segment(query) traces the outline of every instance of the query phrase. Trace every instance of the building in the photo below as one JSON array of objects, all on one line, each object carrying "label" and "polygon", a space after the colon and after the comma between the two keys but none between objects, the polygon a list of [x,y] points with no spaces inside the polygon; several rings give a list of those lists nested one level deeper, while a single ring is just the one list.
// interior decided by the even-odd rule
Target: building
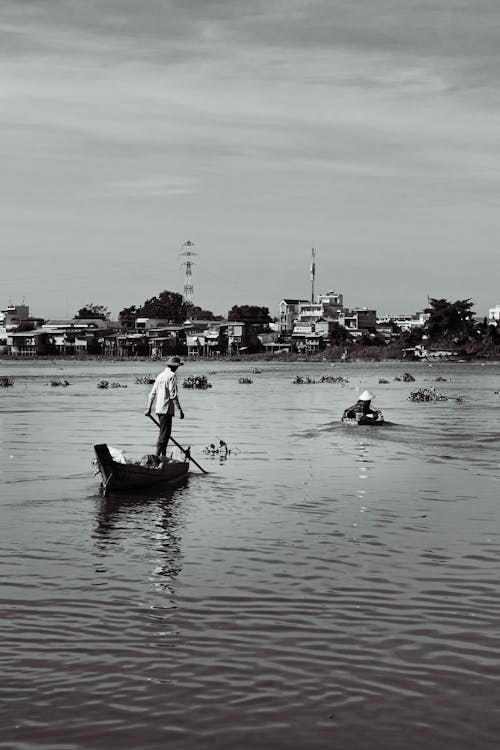
[{"label": "building", "polygon": [[57,354],[70,355],[84,354],[88,353],[94,354],[103,352],[100,341],[106,335],[111,335],[116,332],[119,326],[109,321],[98,318],[84,319],[75,318],[68,320],[48,320],[41,326],[40,330],[48,334],[52,351]]},{"label": "building", "polygon": [[500,320],[500,304],[496,304],[495,307],[489,309],[488,312],[488,321],[491,322],[495,322],[497,323],[497,325]]},{"label": "building", "polygon": [[329,342],[332,331],[335,325],[343,326],[354,336],[360,336],[367,331],[374,331],[376,327],[376,311],[364,307],[351,310],[345,307],[342,293],[331,290],[318,296],[316,301],[285,298],[280,302],[279,317],[281,340],[284,344],[289,343],[291,347],[300,351],[313,352],[325,347]]},{"label": "building", "polygon": [[44,322],[44,318],[34,317],[30,316],[28,306],[24,304],[22,305],[10,305],[6,308],[0,311],[0,341],[6,341],[6,336],[9,331],[26,331],[33,330],[41,326]]},{"label": "building", "polygon": [[157,358],[183,353],[186,343],[187,336],[185,324],[170,324],[146,329],[146,334],[148,345],[148,354],[153,358]]},{"label": "building", "polygon": [[299,314],[298,321],[313,324],[321,319],[325,319],[338,322],[339,317],[344,311],[343,294],[331,291],[325,294],[319,295],[317,303],[311,302],[302,302],[299,306]]},{"label": "building", "polygon": [[163,327],[168,325],[169,321],[164,319],[143,317],[139,317],[135,319],[134,331],[138,332],[146,331],[151,329]]},{"label": "building", "polygon": [[376,311],[365,307],[352,310],[346,309],[338,315],[337,322],[347,330],[354,336],[360,336],[366,331],[374,331],[376,327],[377,323]]},{"label": "building", "polygon": [[310,322],[298,321],[294,327],[292,337],[293,348],[302,353],[314,353],[325,348],[329,340],[330,324],[325,319],[320,319],[314,322]]},{"label": "building", "polygon": [[261,349],[262,345],[260,341],[256,330],[256,326],[246,321],[227,321],[227,353],[231,355],[243,353],[247,353]]},{"label": "building", "polygon": [[6,340],[7,348],[7,353],[12,356],[37,356],[49,353],[50,349],[50,338],[48,333],[38,329],[39,330],[23,331],[12,330],[8,332]]},{"label": "building", "polygon": [[299,299],[288,298],[280,300],[279,309],[278,321],[280,333],[291,333],[295,322],[299,317],[301,305],[307,305],[309,301]]},{"label": "building", "polygon": [[318,303],[322,306],[324,318],[334,318],[338,313],[344,309],[343,294],[329,290],[326,294],[318,295]]},{"label": "building", "polygon": [[99,337],[99,342],[105,354],[120,357],[148,356],[150,352],[148,337],[145,332],[141,333],[136,333],[127,331],[117,332]]},{"label": "building", "polygon": [[418,328],[424,327],[431,314],[423,311],[419,311],[409,315],[386,315],[377,319],[377,326],[395,325],[405,332]]},{"label": "building", "polygon": [[245,352],[248,348],[246,335],[248,330],[249,324],[245,322],[230,321],[228,324],[227,334],[228,340],[228,353],[233,354],[239,354],[242,348]]},{"label": "building", "polygon": [[8,307],[0,311],[0,325],[7,331],[17,328],[21,323],[25,323],[29,321],[29,308],[26,304],[18,305],[14,305],[10,304]]},{"label": "building", "polygon": [[223,338],[221,334],[221,330],[208,329],[202,333],[192,336],[186,336],[186,342],[187,352],[188,356],[211,356],[216,357],[224,353],[224,349]]}]

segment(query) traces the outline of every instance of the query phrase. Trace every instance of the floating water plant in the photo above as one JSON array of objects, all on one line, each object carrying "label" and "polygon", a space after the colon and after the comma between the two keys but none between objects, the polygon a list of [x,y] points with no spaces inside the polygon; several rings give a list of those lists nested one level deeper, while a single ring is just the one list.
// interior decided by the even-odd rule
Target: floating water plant
[{"label": "floating water plant", "polygon": [[135,382],[138,384],[152,384],[155,382],[155,378],[149,373],[145,374],[147,375],[141,376],[136,376]]},{"label": "floating water plant", "polygon": [[449,399],[446,396],[438,392],[433,388],[421,388],[414,391],[412,391],[408,397],[408,400],[415,402],[426,402],[445,401]]},{"label": "floating water plant", "polygon": [[191,376],[185,379],[182,384],[184,388],[197,389],[208,389],[212,387],[212,386],[204,375],[198,375],[194,376]]}]

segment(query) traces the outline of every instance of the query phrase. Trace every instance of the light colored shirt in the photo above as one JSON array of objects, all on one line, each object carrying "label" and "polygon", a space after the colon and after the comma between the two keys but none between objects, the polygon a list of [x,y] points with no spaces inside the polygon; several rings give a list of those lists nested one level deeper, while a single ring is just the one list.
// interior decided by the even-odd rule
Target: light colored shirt
[{"label": "light colored shirt", "polygon": [[156,414],[165,414],[174,415],[176,405],[180,409],[178,397],[177,377],[175,372],[167,367],[157,377],[149,395],[149,405],[153,404],[153,399],[156,399],[155,408]]}]

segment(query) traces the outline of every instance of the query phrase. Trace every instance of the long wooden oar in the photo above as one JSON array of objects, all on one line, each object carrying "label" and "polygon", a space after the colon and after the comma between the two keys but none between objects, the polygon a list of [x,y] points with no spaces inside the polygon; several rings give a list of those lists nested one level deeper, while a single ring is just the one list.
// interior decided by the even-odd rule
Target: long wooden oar
[{"label": "long wooden oar", "polygon": [[[201,467],[197,462],[191,455],[190,450],[185,450],[171,435],[169,440],[181,450],[187,458],[193,462],[205,475],[209,473]],[[159,428],[161,424],[149,413],[149,417]]]}]

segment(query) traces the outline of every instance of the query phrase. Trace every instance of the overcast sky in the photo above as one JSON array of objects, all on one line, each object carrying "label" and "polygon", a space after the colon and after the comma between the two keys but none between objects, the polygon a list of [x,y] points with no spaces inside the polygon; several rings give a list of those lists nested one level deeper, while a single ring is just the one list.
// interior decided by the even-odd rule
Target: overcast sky
[{"label": "overcast sky", "polygon": [[500,230],[500,3],[496,0],[149,0],[0,0],[0,307],[26,299],[33,314],[49,317],[71,316],[87,301],[108,306],[113,315],[166,289],[182,292],[184,280],[179,255],[182,243],[191,239],[199,253],[193,272],[194,303],[224,315],[233,304],[266,304],[274,315],[282,297],[310,296],[310,248],[317,247],[316,291],[343,291],[345,305],[374,307],[379,314],[412,312],[425,306],[427,297],[472,298],[478,315],[500,301],[499,242]]}]

